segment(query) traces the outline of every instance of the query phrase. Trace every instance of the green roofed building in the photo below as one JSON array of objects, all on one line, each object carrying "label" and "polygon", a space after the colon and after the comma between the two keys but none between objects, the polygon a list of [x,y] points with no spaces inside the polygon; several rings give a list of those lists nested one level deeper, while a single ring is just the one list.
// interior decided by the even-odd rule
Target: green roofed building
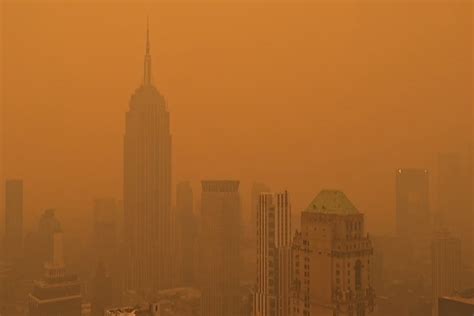
[{"label": "green roofed building", "polygon": [[359,214],[358,210],[355,207],[352,203],[346,196],[343,192],[336,190],[322,190],[312,201],[305,211],[308,212],[314,212],[326,214],[345,215],[355,214]]},{"label": "green roofed building", "polygon": [[364,217],[342,191],[335,190],[323,190],[316,196],[302,213],[301,218],[301,232],[297,232],[293,242],[293,261],[292,314],[297,315],[340,316],[344,315],[363,316],[367,315],[374,310],[374,304],[375,294],[370,277],[371,261],[373,250],[371,241],[364,228]]}]

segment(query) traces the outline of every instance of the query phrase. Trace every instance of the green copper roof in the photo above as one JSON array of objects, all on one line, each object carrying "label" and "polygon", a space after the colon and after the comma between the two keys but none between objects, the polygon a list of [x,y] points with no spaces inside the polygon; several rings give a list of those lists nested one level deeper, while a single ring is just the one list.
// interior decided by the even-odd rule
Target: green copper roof
[{"label": "green copper roof", "polygon": [[342,215],[355,214],[359,213],[350,200],[346,196],[343,192],[335,190],[322,190],[313,200],[310,204],[305,211],[308,212],[313,212],[329,214],[337,214]]}]

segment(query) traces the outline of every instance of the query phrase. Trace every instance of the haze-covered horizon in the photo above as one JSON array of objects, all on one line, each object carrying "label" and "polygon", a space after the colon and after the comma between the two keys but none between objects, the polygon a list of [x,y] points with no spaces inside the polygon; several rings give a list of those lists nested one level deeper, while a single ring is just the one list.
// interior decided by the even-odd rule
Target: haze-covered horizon
[{"label": "haze-covered horizon", "polygon": [[3,5],[3,85],[4,177],[24,179],[27,228],[33,226],[45,208],[55,208],[66,221],[86,220],[94,198],[111,197],[122,200],[122,173],[124,118],[130,96],[141,82],[147,16],[149,16],[153,82],[166,100],[171,119],[173,182],[191,180],[196,197],[200,191],[200,181],[208,179],[233,179],[242,181],[243,212],[247,213],[251,181],[264,182],[275,190],[287,189],[293,195],[293,213],[299,213],[322,188],[333,188],[343,190],[365,216],[371,232],[382,233],[394,230],[395,172],[397,168],[427,168],[432,176],[430,191],[435,206],[435,178],[437,153],[455,152],[468,159],[472,127],[472,21],[469,3],[450,4],[440,3],[327,3],[315,1],[292,3],[234,2],[164,3],[53,2],[37,3],[6,1]]}]

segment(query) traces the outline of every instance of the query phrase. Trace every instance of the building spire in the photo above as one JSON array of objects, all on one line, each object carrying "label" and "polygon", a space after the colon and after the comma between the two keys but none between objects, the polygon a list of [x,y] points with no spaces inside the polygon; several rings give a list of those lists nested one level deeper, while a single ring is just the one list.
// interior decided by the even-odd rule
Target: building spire
[{"label": "building spire", "polygon": [[149,33],[149,20],[147,16],[147,22],[146,41],[146,50],[144,64],[144,85],[151,85],[151,59],[150,52]]}]

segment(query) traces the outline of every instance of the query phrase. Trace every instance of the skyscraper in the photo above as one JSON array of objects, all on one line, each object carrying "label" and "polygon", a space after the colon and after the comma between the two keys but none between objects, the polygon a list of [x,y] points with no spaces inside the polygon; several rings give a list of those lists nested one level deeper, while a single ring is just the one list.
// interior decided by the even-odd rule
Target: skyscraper
[{"label": "skyscraper", "polygon": [[269,187],[263,183],[257,182],[253,182],[251,187],[250,206],[250,216],[248,224],[249,230],[249,236],[251,236],[251,239],[255,240],[256,236],[257,236],[256,231],[256,226],[259,198],[260,194],[264,192],[269,192],[271,191]]},{"label": "skyscraper", "polygon": [[7,261],[13,262],[21,256],[22,251],[23,229],[23,182],[20,180],[7,180],[5,188],[5,252]]},{"label": "skyscraper", "polygon": [[144,291],[171,287],[172,278],[170,273],[171,247],[171,141],[169,115],[164,97],[159,92],[153,84],[151,73],[151,60],[148,30],[147,35],[143,82],[131,97],[129,109],[126,115],[126,123],[124,139],[124,202],[126,233],[126,237],[128,264],[126,278],[126,288]]},{"label": "skyscraper", "polygon": [[293,243],[293,270],[294,276],[293,315],[314,315],[321,316],[348,315],[363,316],[373,310],[375,296],[371,278],[371,262],[373,251],[371,241],[365,233],[364,226],[364,215],[359,212],[341,191],[322,190],[301,214],[301,232],[296,234]]},{"label": "skyscraper", "polygon": [[284,192],[278,193],[261,193],[259,197],[257,215],[257,276],[256,289],[253,302],[253,316],[283,316],[290,315],[291,311],[290,306],[291,266],[291,205],[288,194],[285,190]]},{"label": "skyscraper", "polygon": [[396,208],[397,234],[403,238],[419,238],[420,234],[427,235],[430,231],[429,187],[429,175],[427,170],[423,169],[398,169],[396,172]]},{"label": "skyscraper", "polygon": [[202,271],[201,276],[202,301],[201,306],[203,316],[233,316],[240,315],[240,297],[239,292],[240,268],[240,247],[239,242],[241,217],[240,208],[239,181],[202,181],[201,209],[202,219],[201,267]]},{"label": "skyscraper", "polygon": [[438,306],[439,298],[443,296],[449,296],[454,294],[456,290],[460,290],[461,280],[461,242],[459,239],[452,236],[446,231],[436,232],[432,242],[432,287],[433,295],[432,316],[438,316]]},{"label": "skyscraper", "polygon": [[179,254],[181,273],[180,273],[183,284],[187,285],[191,285],[195,282],[194,275],[194,270],[196,249],[197,225],[195,216],[193,210],[194,203],[193,202],[193,191],[190,183],[186,181],[178,183],[176,193],[177,230],[178,231],[179,247]]}]

